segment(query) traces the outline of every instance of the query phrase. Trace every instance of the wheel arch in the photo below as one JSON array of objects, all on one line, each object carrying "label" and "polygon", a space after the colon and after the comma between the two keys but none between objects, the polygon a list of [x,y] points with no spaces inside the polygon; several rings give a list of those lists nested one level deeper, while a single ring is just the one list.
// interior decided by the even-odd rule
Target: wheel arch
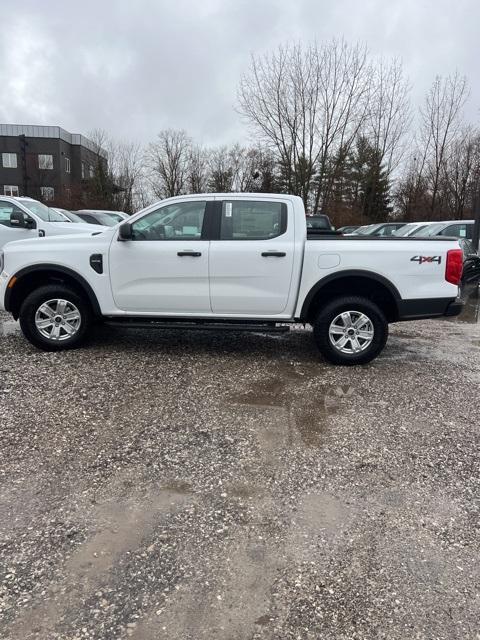
[{"label": "wheel arch", "polygon": [[320,305],[328,302],[338,296],[363,295],[377,304],[381,308],[389,322],[395,322],[399,316],[399,304],[401,296],[396,286],[383,276],[367,270],[344,270],[325,277],[320,280],[310,289],[303,302],[299,320],[306,322],[311,321]]},{"label": "wheel arch", "polygon": [[44,263],[23,268],[12,276],[16,278],[14,286],[6,288],[4,305],[6,310],[12,314],[15,319],[18,319],[21,306],[26,297],[36,288],[51,283],[60,283],[64,285],[71,286],[77,293],[81,293],[85,295],[91,307],[92,312],[94,316],[101,316],[101,310],[98,300],[94,291],[90,284],[80,275],[70,268],[59,265]]}]

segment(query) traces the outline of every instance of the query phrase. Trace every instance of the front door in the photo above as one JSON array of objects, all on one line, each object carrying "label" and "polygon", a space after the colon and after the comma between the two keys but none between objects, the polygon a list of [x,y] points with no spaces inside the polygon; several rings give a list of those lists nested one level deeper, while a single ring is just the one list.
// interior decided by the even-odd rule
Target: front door
[{"label": "front door", "polygon": [[[0,249],[7,243],[13,241],[38,237],[39,234],[37,228],[13,227],[10,222],[10,215],[14,212],[18,212],[28,219],[29,217],[26,213],[14,204],[8,201],[0,199]],[[35,222],[31,219],[33,225],[36,227]]]},{"label": "front door", "polygon": [[211,242],[210,253],[210,285],[212,310],[214,314],[230,314],[250,316],[275,316],[284,312],[289,300],[294,260],[294,236],[293,217],[286,202],[256,199],[252,198],[234,198],[222,202],[220,230],[220,238]]},{"label": "front door", "polygon": [[118,308],[133,313],[146,313],[166,315],[210,314],[208,261],[209,257],[209,241],[202,239],[209,199],[204,197],[202,200],[191,200],[169,203],[145,214],[132,223],[132,240],[119,241],[115,235],[110,248],[109,267],[113,297]]}]

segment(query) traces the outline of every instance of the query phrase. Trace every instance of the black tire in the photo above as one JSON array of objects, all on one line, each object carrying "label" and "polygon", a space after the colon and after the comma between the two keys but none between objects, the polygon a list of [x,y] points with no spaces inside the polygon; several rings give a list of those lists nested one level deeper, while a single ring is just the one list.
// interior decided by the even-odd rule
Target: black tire
[{"label": "black tire", "polygon": [[[365,364],[377,357],[385,346],[388,336],[388,323],[381,309],[369,299],[359,296],[338,297],[328,303],[319,311],[313,324],[314,338],[319,350],[326,359],[332,363],[347,366]],[[330,334],[330,327],[339,314],[347,311],[364,314],[369,320],[373,329],[373,338],[369,344],[360,351],[355,353],[345,353],[333,344]],[[353,343],[347,341],[345,349],[352,348]],[[364,346],[369,340],[363,340]],[[361,338],[355,342],[360,344]]]},{"label": "black tire", "polygon": [[[92,324],[92,313],[89,303],[79,294],[66,286],[58,285],[46,285],[35,290],[26,297],[21,307],[19,317],[21,329],[27,340],[37,347],[45,351],[57,351],[76,348],[83,342]],[[35,320],[37,312],[44,303],[54,299],[65,300],[76,308],[80,315],[80,320],[74,334],[70,336],[65,336],[66,330],[61,328],[62,339],[57,340],[51,339],[43,335],[38,328]],[[68,309],[73,308],[69,305]]]}]

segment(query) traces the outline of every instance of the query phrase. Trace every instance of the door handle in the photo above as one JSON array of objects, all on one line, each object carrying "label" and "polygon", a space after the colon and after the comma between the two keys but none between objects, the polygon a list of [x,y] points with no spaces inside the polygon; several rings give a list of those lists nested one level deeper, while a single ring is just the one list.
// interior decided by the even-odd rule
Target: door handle
[{"label": "door handle", "polygon": [[285,252],[273,251],[269,251],[265,252],[262,252],[262,257],[285,257],[286,255],[286,253]]},{"label": "door handle", "polygon": [[179,251],[178,253],[177,251],[177,256],[182,257],[199,257],[202,255],[201,252],[191,251]]}]

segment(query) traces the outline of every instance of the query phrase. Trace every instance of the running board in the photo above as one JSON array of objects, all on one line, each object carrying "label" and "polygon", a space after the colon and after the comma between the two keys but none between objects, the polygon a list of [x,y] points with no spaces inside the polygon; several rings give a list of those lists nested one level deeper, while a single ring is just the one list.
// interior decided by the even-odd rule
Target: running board
[{"label": "running board", "polygon": [[273,323],[250,323],[228,322],[209,322],[199,321],[195,322],[181,321],[172,321],[157,319],[151,319],[145,320],[124,318],[126,319],[108,319],[103,323],[110,326],[129,328],[149,328],[172,329],[197,330],[220,330],[246,332],[279,333],[287,333],[290,329],[289,325],[280,325]]}]

